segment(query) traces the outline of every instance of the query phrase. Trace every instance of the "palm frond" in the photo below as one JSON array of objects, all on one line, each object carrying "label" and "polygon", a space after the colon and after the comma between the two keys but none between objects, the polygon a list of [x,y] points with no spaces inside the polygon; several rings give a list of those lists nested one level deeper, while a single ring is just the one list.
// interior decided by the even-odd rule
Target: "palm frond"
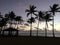
[{"label": "palm frond", "polygon": [[36,10],[34,10],[34,12],[39,12]]},{"label": "palm frond", "polygon": [[27,17],[28,17],[30,13],[27,13]]},{"label": "palm frond", "polygon": [[25,12],[30,12],[30,10],[26,9]]},{"label": "palm frond", "polygon": [[58,7],[59,5],[58,4],[54,4],[53,7],[54,8]]},{"label": "palm frond", "polygon": [[60,8],[59,6],[57,9],[58,11]]},{"label": "palm frond", "polygon": [[28,26],[30,25],[26,23],[24,25]]},{"label": "palm frond", "polygon": [[33,13],[36,17],[38,15],[34,13]]},{"label": "palm frond", "polygon": [[34,9],[37,7],[33,5],[32,6],[31,4],[31,8]]},{"label": "palm frond", "polygon": [[35,18],[36,19],[38,19],[37,15]]},{"label": "palm frond", "polygon": [[60,12],[60,11],[56,11],[56,12]]},{"label": "palm frond", "polygon": [[50,7],[49,5],[50,9],[52,9],[51,5]]}]

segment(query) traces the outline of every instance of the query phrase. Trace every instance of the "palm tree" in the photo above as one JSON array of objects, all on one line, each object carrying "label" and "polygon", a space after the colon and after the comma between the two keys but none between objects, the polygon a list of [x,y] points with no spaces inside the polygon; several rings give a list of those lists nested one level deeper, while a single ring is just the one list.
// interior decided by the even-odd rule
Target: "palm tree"
[{"label": "palm tree", "polygon": [[[29,18],[27,22],[30,24],[34,23],[35,21],[34,17],[30,17],[32,18]],[[30,25],[30,37],[32,33],[31,27],[32,29],[32,25]]]},{"label": "palm tree", "polygon": [[2,16],[0,11],[0,21],[3,17],[3,14]]},{"label": "palm tree", "polygon": [[10,26],[11,28],[12,21],[13,21],[15,17],[15,13],[12,11],[11,11],[8,16],[10,21]]},{"label": "palm tree", "polygon": [[[1,31],[3,28],[5,25],[6,27],[7,22],[5,18],[2,18],[2,20],[0,20],[0,29]],[[1,34],[1,32],[0,30],[0,34]]]},{"label": "palm tree", "polygon": [[21,16],[16,16],[15,19],[16,22],[17,20],[17,30],[18,28],[18,23],[22,24],[23,20]]},{"label": "palm tree", "polygon": [[6,26],[8,19],[3,17],[1,21],[0,22],[1,26]]},{"label": "palm tree", "polygon": [[45,38],[47,36],[47,32],[48,24],[49,21],[53,20],[52,17],[51,13],[45,12],[45,14],[43,18],[46,23],[45,26]]},{"label": "palm tree", "polygon": [[10,14],[5,14],[5,19],[6,17],[9,21],[10,25],[11,28],[12,21],[13,21],[15,17],[15,13],[12,11],[10,12],[8,13]]},{"label": "palm tree", "polygon": [[2,26],[3,28],[2,21],[1,21],[3,17],[1,14],[1,11],[0,14],[0,33],[1,35]]},{"label": "palm tree", "polygon": [[59,12],[60,12],[60,11],[59,11],[60,7],[57,7],[60,5],[56,4],[53,4],[53,6],[50,6],[50,10],[49,13],[50,11],[53,15],[53,29],[52,27],[53,33],[53,37],[55,37],[54,30],[54,17],[56,12]]},{"label": "palm tree", "polygon": [[44,14],[42,11],[39,11],[37,16],[34,18],[38,19],[37,31],[37,35],[38,37],[38,33],[39,25],[40,21],[42,21]]},{"label": "palm tree", "polygon": [[[9,22],[9,16],[8,18],[9,14],[5,14],[4,17],[5,20],[8,24]],[[5,28],[5,27],[4,26],[4,28]]]},{"label": "palm tree", "polygon": [[[38,11],[34,9],[36,9],[36,6],[32,5],[31,4],[28,10],[27,8],[25,12],[28,12],[27,15],[28,18],[29,14],[31,14],[31,20],[32,18],[32,14],[37,15],[34,13]],[[31,29],[32,31],[32,22],[31,24],[30,35],[31,37],[31,31],[32,33]]]}]

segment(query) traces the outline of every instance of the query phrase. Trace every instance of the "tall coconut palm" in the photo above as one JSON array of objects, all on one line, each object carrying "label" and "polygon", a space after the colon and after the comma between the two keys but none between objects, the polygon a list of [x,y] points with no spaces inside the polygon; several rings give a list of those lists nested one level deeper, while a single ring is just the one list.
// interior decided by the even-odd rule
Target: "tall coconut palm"
[{"label": "tall coconut palm", "polygon": [[53,20],[52,17],[51,13],[45,12],[45,14],[43,18],[46,23],[45,26],[45,37],[47,37],[47,33],[48,23],[49,21]]},{"label": "tall coconut palm", "polygon": [[[34,23],[35,21],[34,17],[30,17],[32,18],[29,18],[27,22],[30,24]],[[31,30],[32,26],[33,25],[30,25],[30,37],[32,32]]]},{"label": "tall coconut palm", "polygon": [[37,37],[38,35],[39,23],[42,21],[44,14],[42,11],[39,11],[37,16],[34,18],[38,19],[37,31]]},{"label": "tall coconut palm", "polygon": [[56,12],[60,12],[59,10],[60,8],[58,4],[53,4],[53,6],[50,6],[50,10],[49,13],[50,11],[53,15],[53,28],[52,29],[53,33],[53,37],[55,37],[54,30],[54,17]]},{"label": "tall coconut palm", "polygon": [[[25,12],[29,12],[27,13],[27,17],[31,14],[31,20],[33,15],[32,14],[37,15],[34,13],[38,11],[34,9],[36,9],[36,6],[32,5],[31,4],[28,10],[27,8]],[[32,22],[31,24],[30,35],[31,37],[31,31],[32,33],[31,29],[32,31]]]},{"label": "tall coconut palm", "polygon": [[10,25],[11,28],[12,21],[13,21],[15,17],[15,13],[12,11],[10,12],[8,13],[10,14],[5,14],[5,17],[9,19]]},{"label": "tall coconut palm", "polygon": [[18,28],[18,23],[22,24],[23,20],[21,16],[16,16],[15,19],[16,22],[17,20],[17,30]]}]

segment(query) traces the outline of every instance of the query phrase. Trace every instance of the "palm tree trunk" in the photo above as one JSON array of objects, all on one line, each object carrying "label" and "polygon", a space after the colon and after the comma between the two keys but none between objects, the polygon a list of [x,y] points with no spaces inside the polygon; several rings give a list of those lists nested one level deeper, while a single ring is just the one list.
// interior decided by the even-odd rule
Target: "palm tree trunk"
[{"label": "palm tree trunk", "polygon": [[17,30],[18,28],[18,20],[17,22]]},{"label": "palm tree trunk", "polygon": [[[23,27],[25,27],[24,24],[23,22]],[[25,30],[25,28],[22,29]]]},{"label": "palm tree trunk", "polygon": [[38,20],[37,31],[37,35],[38,37],[38,32],[39,24],[39,20]]},{"label": "palm tree trunk", "polygon": [[[32,34],[32,21],[31,21],[30,32],[30,37]],[[32,19],[32,15],[31,13],[31,17]]]},{"label": "palm tree trunk", "polygon": [[1,35],[1,26],[0,28],[0,37]]},{"label": "palm tree trunk", "polygon": [[31,22],[30,31],[30,37],[32,34],[32,24]]},{"label": "palm tree trunk", "polygon": [[54,15],[53,18],[53,28],[52,26],[53,37],[55,37],[54,30]]},{"label": "palm tree trunk", "polygon": [[45,37],[47,37],[47,26],[46,28],[47,24],[47,20],[46,22],[45,27]]},{"label": "palm tree trunk", "polygon": [[[17,31],[18,29],[18,20],[17,22]],[[18,30],[16,33],[16,36],[18,36]]]},{"label": "palm tree trunk", "polygon": [[0,37],[1,35],[2,27],[0,27]]},{"label": "palm tree trunk", "polygon": [[11,28],[11,25],[12,21],[10,21],[10,27],[8,28]]}]

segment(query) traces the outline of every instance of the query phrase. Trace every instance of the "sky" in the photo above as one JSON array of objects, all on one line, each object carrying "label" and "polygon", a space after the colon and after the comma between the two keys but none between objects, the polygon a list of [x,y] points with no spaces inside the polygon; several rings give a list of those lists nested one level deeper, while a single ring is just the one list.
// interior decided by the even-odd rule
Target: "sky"
[{"label": "sky", "polygon": [[[3,16],[5,13],[9,13],[10,11],[14,11],[16,15],[21,16],[26,20],[27,18],[25,11],[27,9],[28,9],[30,4],[33,5],[34,5],[38,8],[35,9],[39,11],[41,10],[42,11],[46,11],[50,9],[49,6],[51,6],[56,3],[57,5],[58,3],[60,7],[60,0],[0,0],[0,11],[2,14]],[[60,29],[60,13],[56,13],[55,20],[55,29],[59,31]],[[43,27],[45,26],[42,26],[42,23],[41,26]],[[34,24],[35,26],[37,25],[35,24]],[[51,27],[50,26],[50,28],[51,28]]]}]

